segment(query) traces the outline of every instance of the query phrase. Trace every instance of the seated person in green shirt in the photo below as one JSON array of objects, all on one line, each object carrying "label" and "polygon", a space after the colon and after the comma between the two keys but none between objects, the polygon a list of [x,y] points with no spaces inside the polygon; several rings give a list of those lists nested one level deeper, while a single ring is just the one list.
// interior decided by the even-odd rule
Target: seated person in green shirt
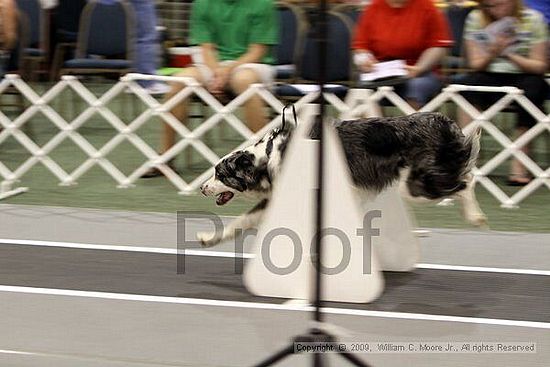
[{"label": "seated person in green shirt", "polygon": [[[192,77],[207,88],[214,96],[221,96],[227,88],[236,94],[244,92],[251,84],[258,83],[271,84],[275,74],[271,52],[271,46],[276,44],[278,35],[276,10],[273,0],[195,0],[192,8],[190,28],[191,43],[201,46],[202,62],[185,69],[176,75],[182,77]],[[260,130],[266,123],[264,103],[260,97],[254,96],[244,104],[246,123],[253,132]],[[165,152],[175,144],[176,133],[168,124],[164,124],[161,152]],[[187,117],[188,107],[186,101],[171,109],[174,116],[182,121]],[[185,86],[180,83],[173,83],[171,91],[166,95],[166,101],[179,92]],[[142,177],[153,177],[163,175],[154,167]]]}]

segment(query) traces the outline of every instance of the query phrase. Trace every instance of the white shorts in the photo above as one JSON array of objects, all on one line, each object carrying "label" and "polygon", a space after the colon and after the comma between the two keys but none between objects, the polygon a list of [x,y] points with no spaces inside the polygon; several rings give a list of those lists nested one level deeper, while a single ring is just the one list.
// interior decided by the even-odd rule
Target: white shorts
[{"label": "white shorts", "polygon": [[[272,86],[275,75],[276,70],[272,65],[260,63],[246,63],[238,66],[235,70],[250,69],[254,70],[259,77],[261,83],[265,85],[269,88]],[[201,63],[197,63],[192,66],[196,67],[201,75],[203,83],[208,84],[212,80],[214,73],[209,67]],[[229,65],[235,62],[228,60],[220,63],[220,65]]]}]

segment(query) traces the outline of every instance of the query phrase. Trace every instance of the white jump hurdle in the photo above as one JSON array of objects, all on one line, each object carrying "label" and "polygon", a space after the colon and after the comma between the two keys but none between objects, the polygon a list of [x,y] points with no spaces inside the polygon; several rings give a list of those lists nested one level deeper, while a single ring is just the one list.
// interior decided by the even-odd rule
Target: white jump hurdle
[{"label": "white jump hurdle", "polygon": [[[324,227],[326,231],[322,264],[324,268],[322,300],[327,301],[363,303],[374,301],[383,292],[384,284],[381,270],[411,271],[419,259],[419,246],[410,226],[410,220],[396,189],[390,190],[375,201],[362,203],[362,199],[353,187],[344,153],[334,128],[327,126],[325,135],[326,139],[325,194]],[[311,113],[308,118],[302,119],[286,153],[291,159],[285,161],[273,192],[273,196],[255,241],[254,256],[247,264],[243,277],[245,285],[251,293],[261,296],[311,300],[313,293],[314,269],[311,254],[311,248],[314,237],[314,204],[316,190],[317,142],[308,138],[308,133],[314,120]]]}]

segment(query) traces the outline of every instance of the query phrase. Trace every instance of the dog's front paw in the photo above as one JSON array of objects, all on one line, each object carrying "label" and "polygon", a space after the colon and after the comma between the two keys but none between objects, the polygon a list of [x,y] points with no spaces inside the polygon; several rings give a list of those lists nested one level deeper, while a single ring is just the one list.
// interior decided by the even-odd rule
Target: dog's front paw
[{"label": "dog's front paw", "polygon": [[201,246],[204,247],[211,247],[216,245],[220,242],[218,236],[216,236],[216,233],[210,232],[198,232],[196,236],[199,241],[201,242]]},{"label": "dog's front paw", "polygon": [[488,219],[486,215],[481,212],[479,213],[472,214],[467,217],[467,221],[476,227],[489,229],[488,220]]}]

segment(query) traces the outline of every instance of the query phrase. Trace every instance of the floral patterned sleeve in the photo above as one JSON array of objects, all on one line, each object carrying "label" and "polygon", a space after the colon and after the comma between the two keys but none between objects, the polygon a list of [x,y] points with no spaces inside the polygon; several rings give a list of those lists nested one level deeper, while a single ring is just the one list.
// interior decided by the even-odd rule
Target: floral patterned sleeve
[{"label": "floral patterned sleeve", "polygon": [[531,31],[532,35],[532,44],[544,43],[548,41],[548,28],[543,16],[540,12],[530,9],[526,16],[526,19],[530,26]]},{"label": "floral patterned sleeve", "polygon": [[481,15],[479,10],[474,10],[469,13],[466,19],[464,29],[463,38],[469,40],[474,40],[474,33],[482,30],[481,21]]}]

